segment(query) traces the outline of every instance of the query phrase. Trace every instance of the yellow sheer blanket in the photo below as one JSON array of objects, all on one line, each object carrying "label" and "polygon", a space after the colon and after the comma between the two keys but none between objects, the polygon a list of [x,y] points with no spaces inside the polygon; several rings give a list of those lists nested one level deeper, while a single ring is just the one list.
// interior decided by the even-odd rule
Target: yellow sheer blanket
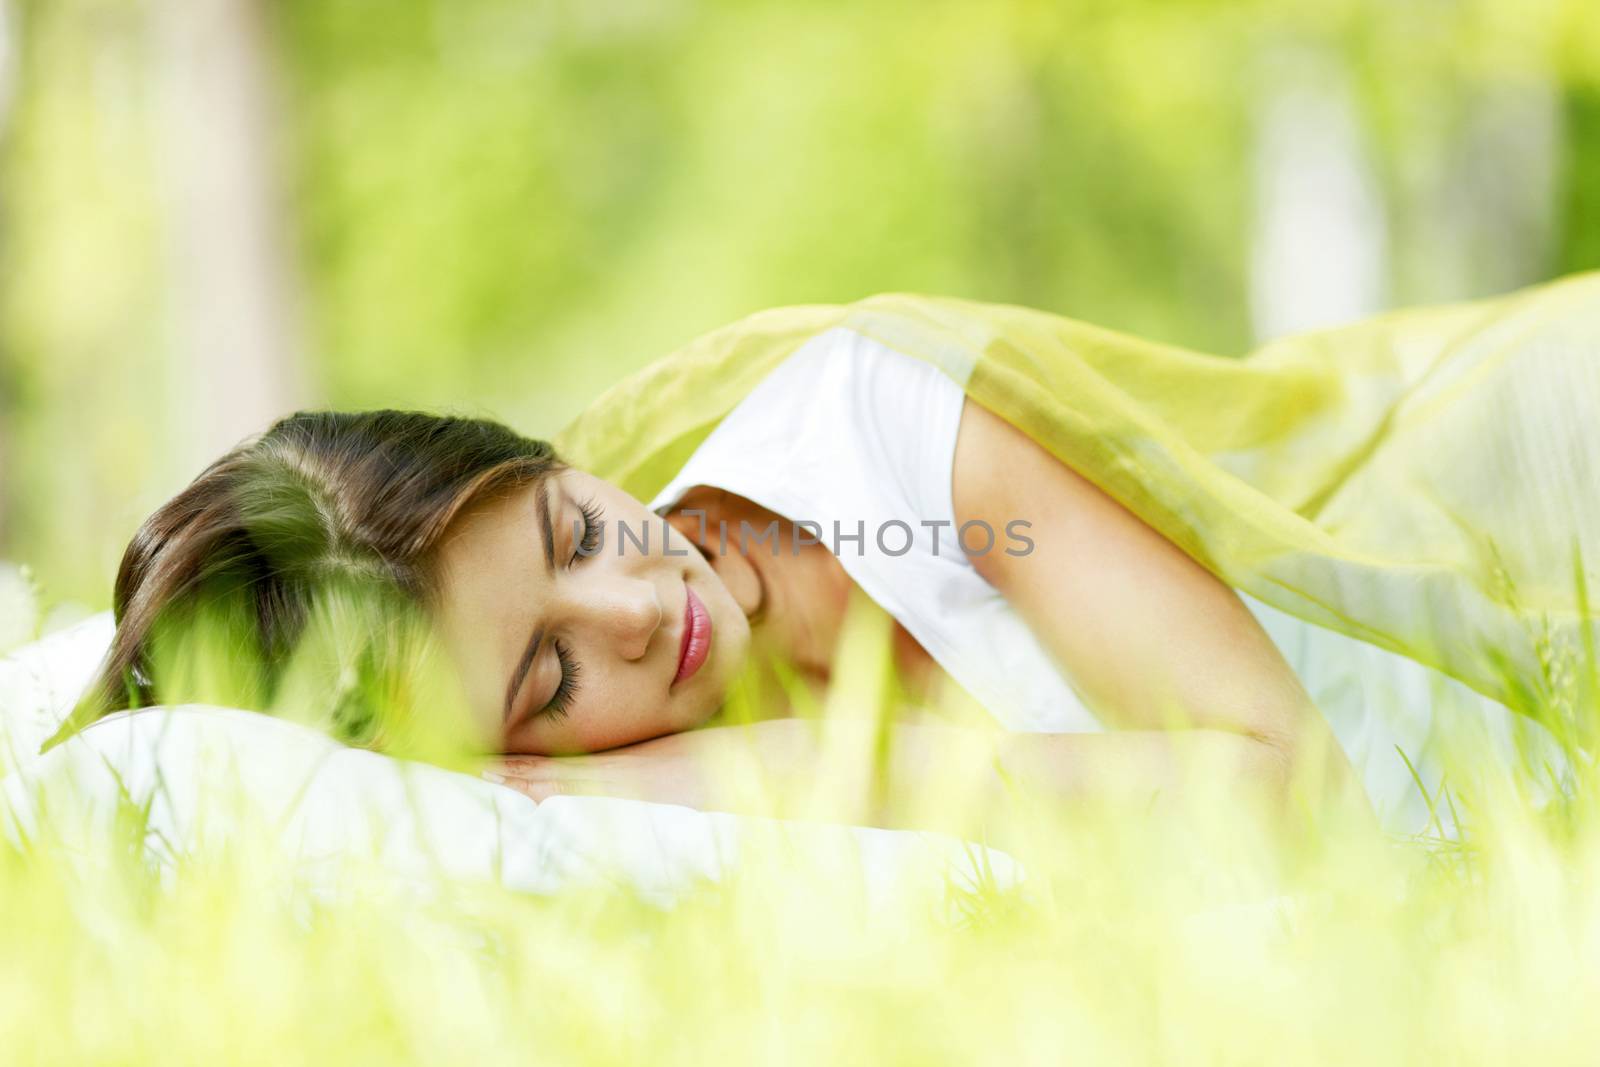
[{"label": "yellow sheer blanket", "polygon": [[762,377],[809,337],[834,326],[846,326],[942,368],[977,402],[1006,418],[1234,586],[1285,612],[1422,661],[1521,711],[1558,703],[1593,644],[1600,580],[1600,273],[1589,273],[1490,300],[1396,312],[1352,325],[1285,338],[1235,360],[1161,345],[1037,310],[918,295],[885,293],[849,305],[788,307],[761,312],[695,340],[609,390],[555,439],[564,459],[649,500],[712,429]]}]

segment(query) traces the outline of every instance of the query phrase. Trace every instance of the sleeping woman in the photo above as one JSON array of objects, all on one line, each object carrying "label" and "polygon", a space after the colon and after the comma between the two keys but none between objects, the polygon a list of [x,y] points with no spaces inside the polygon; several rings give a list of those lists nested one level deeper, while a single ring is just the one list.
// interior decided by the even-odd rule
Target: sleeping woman
[{"label": "sleeping woman", "polygon": [[[1371,334],[1347,333],[1345,378],[1278,348],[1229,362],[1142,344],[1033,311],[889,296],[836,309],[779,309],[699,341],[601,399],[554,447],[489,420],[395,411],[295,413],[231,451],[147,520],[125,552],[114,593],[118,630],[98,680],[62,735],[114,709],[195,699],[162,673],[161,636],[206,604],[242,626],[255,668],[237,703],[277,707],[296,645],[328,610],[330,590],[419,611],[450,670],[464,727],[483,749],[504,754],[492,777],[527,793],[594,792],[728,810],[711,759],[753,748],[763,766],[801,775],[817,753],[811,725],[793,718],[778,677],[820,691],[828,685],[852,611],[878,617],[888,630],[902,713],[886,725],[892,775],[914,787],[939,771],[934,754],[953,746],[979,753],[997,795],[1003,781],[1062,798],[1182,798],[1197,770],[1246,794],[1376,812],[1385,826],[1417,830],[1435,704],[1446,691],[1502,737],[1538,729],[1426,639],[1420,615],[1454,574],[1468,591],[1479,576],[1435,532],[1436,559],[1419,559],[1402,504],[1420,439],[1386,462],[1383,454],[1409,427],[1406,408],[1438,378],[1477,373],[1477,397],[1493,387],[1493,360],[1446,368],[1440,351],[1464,359],[1485,309],[1428,311],[1384,354],[1387,381],[1373,374]],[[1448,463],[1501,482],[1500,505],[1550,496],[1595,449],[1560,417],[1557,467],[1530,486],[1506,465],[1522,438],[1478,434],[1480,457],[1448,453]],[[349,741],[382,746],[395,716],[332,681],[326,723]],[[402,693],[409,652],[376,639],[351,657],[369,692]],[[722,712],[745,679],[764,695],[764,721],[731,723]],[[1382,511],[1341,542],[1345,502]],[[926,713],[961,701],[1003,729]],[[1503,620],[1465,591],[1459,613],[1479,612],[1483,634]],[[1590,516],[1571,512],[1568,537],[1592,545]],[[1271,605],[1245,589],[1293,588]],[[1343,408],[1306,394],[1310,381]],[[1568,557],[1534,562],[1559,574]],[[1380,595],[1417,587],[1425,599]]]}]

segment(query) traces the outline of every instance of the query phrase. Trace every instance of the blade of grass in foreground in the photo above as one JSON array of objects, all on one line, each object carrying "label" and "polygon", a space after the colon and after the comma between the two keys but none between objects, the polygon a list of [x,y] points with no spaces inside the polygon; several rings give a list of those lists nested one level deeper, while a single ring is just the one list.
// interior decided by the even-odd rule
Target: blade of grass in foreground
[{"label": "blade of grass in foreground", "polygon": [[[8,1063],[551,1062],[595,1064],[1237,1061],[1403,1063],[1587,1062],[1600,1034],[1591,1006],[1600,992],[1600,820],[1595,819],[1592,750],[1574,742],[1592,735],[1594,688],[1585,685],[1561,739],[1577,788],[1535,790],[1521,766],[1445,752],[1446,801],[1431,793],[1432,829],[1460,828],[1460,848],[1377,837],[1354,826],[1323,825],[1283,851],[1252,809],[1203,789],[1181,819],[1156,819],[1123,808],[1060,810],[1018,803],[1007,838],[1027,877],[1006,887],[977,850],[972,882],[950,878],[933,897],[904,884],[871,901],[859,862],[840,850],[791,848],[781,834],[757,842],[723,882],[699,884],[666,908],[617,880],[532,897],[440,875],[423,892],[372,857],[348,855],[313,879],[278,847],[281,827],[240,815],[233,832],[199,849],[171,841],[169,862],[150,863],[151,808],[132,794],[101,836],[70,838],[71,819],[41,820],[0,848],[0,1040]],[[834,711],[879,708],[881,676],[864,660],[825,702]],[[840,742],[814,780],[862,786],[882,759]],[[933,812],[957,802],[956,771],[905,803]],[[1579,677],[1593,677],[1592,641]]]}]

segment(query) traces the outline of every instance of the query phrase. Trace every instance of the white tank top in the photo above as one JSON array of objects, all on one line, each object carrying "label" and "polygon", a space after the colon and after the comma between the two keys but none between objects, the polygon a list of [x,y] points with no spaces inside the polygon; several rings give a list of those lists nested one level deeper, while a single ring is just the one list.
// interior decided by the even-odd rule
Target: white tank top
[{"label": "white tank top", "polygon": [[[938,367],[842,327],[816,335],[778,365],[716,428],[649,506],[662,515],[694,485],[730,490],[796,523],[813,522],[852,580],[898,621],[966,692],[1009,730],[1028,732],[1088,732],[1103,729],[1022,617],[974,568],[956,544],[951,486],[955,445],[965,394],[962,386]],[[1302,681],[1362,779],[1382,823],[1393,831],[1422,832],[1430,817],[1416,777],[1433,793],[1439,782],[1435,707],[1449,708],[1449,721],[1476,718],[1502,757],[1509,757],[1514,734],[1559,761],[1553,742],[1538,725],[1418,662],[1287,614],[1239,592]],[[1009,543],[997,529],[995,552]]]}]

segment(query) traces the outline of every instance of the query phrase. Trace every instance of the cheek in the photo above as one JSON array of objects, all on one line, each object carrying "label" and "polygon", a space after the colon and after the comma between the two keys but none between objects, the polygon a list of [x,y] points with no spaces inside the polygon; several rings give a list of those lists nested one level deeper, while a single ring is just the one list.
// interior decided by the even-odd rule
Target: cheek
[{"label": "cheek", "polygon": [[629,685],[624,677],[602,684],[597,681],[575,704],[563,726],[562,735],[587,751],[597,751],[629,745],[682,730],[686,726],[673,720],[674,709],[658,701],[648,702],[640,698],[641,687]]}]

